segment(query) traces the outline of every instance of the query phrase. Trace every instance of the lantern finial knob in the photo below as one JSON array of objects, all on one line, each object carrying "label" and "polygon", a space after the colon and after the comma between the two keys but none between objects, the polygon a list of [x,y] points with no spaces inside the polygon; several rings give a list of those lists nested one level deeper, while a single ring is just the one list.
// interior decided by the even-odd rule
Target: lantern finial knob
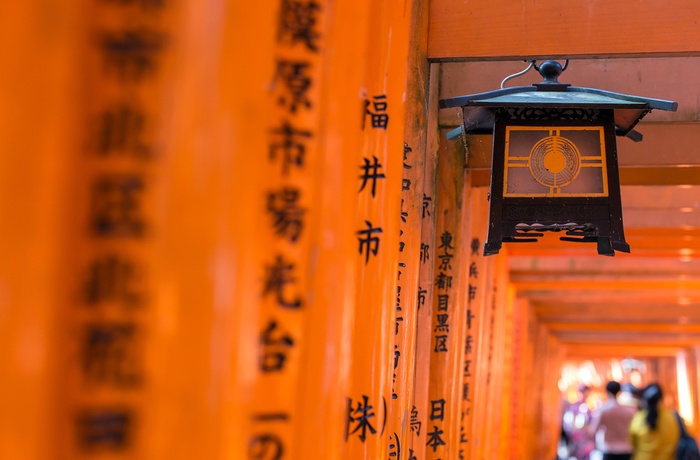
[{"label": "lantern finial knob", "polygon": [[547,60],[540,65],[539,66],[535,65],[536,70],[538,71],[543,78],[542,84],[560,84],[558,80],[559,75],[565,70],[568,65],[568,59],[563,67],[559,62],[551,60]]}]

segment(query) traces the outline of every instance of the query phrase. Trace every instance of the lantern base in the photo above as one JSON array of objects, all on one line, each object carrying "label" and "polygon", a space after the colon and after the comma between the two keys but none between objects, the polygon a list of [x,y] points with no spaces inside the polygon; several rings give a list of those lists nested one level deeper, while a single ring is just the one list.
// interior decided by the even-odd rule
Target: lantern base
[{"label": "lantern base", "polygon": [[547,232],[561,232],[566,234],[559,239],[566,241],[589,243],[597,243],[598,254],[613,256],[615,251],[630,252],[630,247],[625,241],[622,218],[618,197],[577,197],[555,198],[501,198],[491,194],[488,237],[484,247],[484,255],[498,254],[503,242],[537,242]]},{"label": "lantern base", "polygon": [[623,233],[618,232],[619,238],[613,238],[608,221],[597,225],[589,223],[584,224],[570,223],[559,224],[559,223],[548,224],[534,223],[530,224],[524,223],[519,223],[509,228],[502,228],[501,237],[497,237],[490,230],[484,249],[484,256],[498,254],[502,246],[502,242],[524,243],[537,242],[544,236],[544,232],[566,232],[566,236],[559,237],[560,241],[588,243],[596,243],[598,255],[614,256],[616,251],[630,253],[630,246],[625,242]]}]

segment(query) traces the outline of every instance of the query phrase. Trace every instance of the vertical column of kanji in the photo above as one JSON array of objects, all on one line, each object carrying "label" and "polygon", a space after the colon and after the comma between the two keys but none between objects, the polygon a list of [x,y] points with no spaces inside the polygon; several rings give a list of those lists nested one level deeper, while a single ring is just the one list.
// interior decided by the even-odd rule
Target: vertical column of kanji
[{"label": "vertical column of kanji", "polygon": [[252,395],[252,406],[248,414],[251,425],[251,434],[248,443],[248,459],[292,458],[299,448],[297,435],[304,421],[304,408],[299,405],[298,390],[306,378],[301,373],[302,353],[314,353],[305,346],[304,329],[310,306],[310,279],[313,275],[311,257],[312,239],[307,227],[309,219],[316,218],[311,202],[320,161],[320,133],[321,113],[319,108],[323,67],[322,57],[326,48],[325,35],[328,2],[322,0],[277,0],[272,32],[276,40],[271,57],[273,67],[269,79],[270,87],[269,98],[274,107],[268,120],[267,155],[264,167],[267,179],[263,186],[259,212],[263,218],[259,235],[269,245],[261,250],[262,264],[258,269],[262,282],[259,286],[260,298],[260,314],[256,328],[258,335],[256,382]]},{"label": "vertical column of kanji", "polygon": [[481,348],[481,342],[479,338],[479,330],[484,311],[484,295],[489,274],[487,270],[487,258],[483,256],[482,246],[487,234],[488,201],[486,199],[485,188],[472,188],[469,205],[470,227],[469,232],[470,236],[469,247],[466,328],[464,343],[464,357],[462,375],[460,443],[460,450],[465,458],[471,458],[471,450],[475,443],[475,438],[472,425],[474,419],[475,393],[475,382],[478,352]]},{"label": "vertical column of kanji", "polygon": [[365,98],[362,122],[363,132],[363,144],[358,161],[358,210],[355,240],[358,245],[358,268],[355,313],[351,340],[352,346],[351,380],[346,399],[346,426],[344,432],[347,445],[346,458],[386,458],[401,447],[394,441],[390,452],[389,445],[394,434],[387,431],[393,373],[395,316],[398,266],[400,200],[403,188],[409,187],[403,180],[404,122],[406,67],[409,37],[409,17],[404,14],[404,5],[390,2],[370,2],[370,34],[366,52],[367,72],[362,93]]},{"label": "vertical column of kanji", "polygon": [[[460,232],[463,243],[461,260],[465,261],[460,264],[459,288],[461,295],[459,296],[460,302],[463,306],[461,320],[460,334],[457,341],[462,346],[459,361],[459,376],[456,380],[459,398],[457,405],[459,409],[459,444],[458,459],[467,459],[469,446],[470,416],[470,386],[472,378],[472,367],[474,320],[474,315],[469,306],[470,293],[472,286],[470,278],[474,275],[475,266],[471,265],[473,234],[473,220],[470,206],[472,201],[471,175],[465,171],[465,181],[463,197],[464,207]],[[462,150],[458,143],[454,145],[461,154]]]},{"label": "vertical column of kanji", "polygon": [[493,401],[494,370],[495,348],[496,343],[495,339],[498,293],[496,262],[495,256],[489,256],[487,263],[487,269],[488,277],[484,294],[484,307],[480,335],[482,348],[478,362],[477,381],[476,391],[478,402],[478,414],[475,418],[478,428],[479,458],[488,459],[492,454],[490,442],[492,438]]},{"label": "vertical column of kanji", "polygon": [[435,248],[436,234],[437,171],[440,133],[437,127],[439,64],[431,64],[430,71],[428,97],[428,118],[426,124],[426,141],[421,212],[421,236],[419,252],[419,272],[418,287],[415,299],[416,309],[415,368],[413,399],[411,406],[410,421],[411,436],[408,445],[408,460],[425,459],[427,437],[426,432],[426,409],[428,405],[430,378],[430,365],[432,352],[432,325],[434,278],[434,264],[431,255]]},{"label": "vertical column of kanji", "polygon": [[172,33],[174,3],[149,0],[132,0],[116,2],[90,2],[86,11],[92,25],[85,35],[82,90],[84,138],[75,167],[82,172],[75,185],[80,188],[71,229],[72,278],[69,309],[64,316],[70,319],[62,338],[68,346],[67,388],[57,395],[64,425],[60,438],[64,444],[57,449],[56,458],[141,458],[149,440],[148,429],[143,423],[150,375],[144,360],[152,328],[153,260],[152,251],[163,230],[158,224],[155,211],[159,184],[155,175],[163,154],[156,132],[162,121],[160,106],[174,43]]},{"label": "vertical column of kanji", "polygon": [[480,436],[482,452],[481,457],[485,459],[494,452],[492,451],[494,411],[498,410],[497,401],[499,396],[494,390],[496,375],[494,375],[494,366],[496,362],[496,352],[497,342],[496,338],[498,311],[497,306],[499,297],[495,256],[490,256],[494,258],[490,262],[493,264],[486,305],[488,312],[484,315],[487,320],[485,339],[484,340],[486,348],[486,357],[484,361],[484,373],[483,392],[484,404],[482,416],[479,421],[482,427],[482,432]]},{"label": "vertical column of kanji", "polygon": [[66,198],[68,186],[80,173],[74,162],[80,122],[75,106],[75,94],[81,69],[75,63],[86,22],[82,20],[85,1],[50,0],[42,2],[6,3],[5,14],[0,15],[0,101],[0,215],[4,217],[0,229],[0,283],[2,287],[2,304],[0,316],[0,377],[2,417],[0,421],[0,459],[39,460],[55,458],[57,434],[54,423],[57,419],[51,394],[65,371],[64,342],[56,341],[54,332],[66,324],[66,310],[60,308],[65,302],[63,287],[72,279],[66,267],[70,259],[65,257],[65,224],[73,200]]},{"label": "vertical column of kanji", "polygon": [[464,415],[470,417],[468,442],[469,458],[480,459],[491,454],[485,452],[485,440],[487,433],[485,421],[491,407],[488,395],[492,316],[492,288],[494,281],[494,258],[483,256],[483,243],[486,239],[488,227],[488,188],[479,187],[472,190],[471,208],[472,230],[470,245],[470,254],[467,323],[468,330],[470,321],[472,328],[471,334],[473,343],[471,350],[467,350],[469,343],[465,345],[465,376],[467,373],[466,364],[469,360],[468,378],[472,380],[466,390],[470,405],[464,409]]},{"label": "vertical column of kanji", "polygon": [[468,194],[465,201],[465,183],[464,156],[453,142],[448,142],[442,135],[438,171],[438,194],[436,210],[437,219],[436,226],[437,241],[432,255],[435,268],[434,303],[431,336],[432,355],[430,365],[430,383],[426,422],[427,448],[426,459],[454,458],[460,450],[459,424],[461,412],[461,388],[463,357],[463,338],[461,334],[466,317],[466,297],[461,294],[466,287],[461,275],[461,265],[466,258],[463,250],[462,223],[463,208],[469,202]]},{"label": "vertical column of kanji", "polygon": [[400,218],[399,264],[397,284],[393,357],[392,390],[389,425],[389,459],[416,458],[408,444],[410,431],[417,429],[417,408],[414,403],[414,391],[416,356],[417,307],[416,300],[418,293],[421,253],[421,234],[423,215],[429,212],[430,198],[424,194],[425,164],[427,134],[425,128],[428,109],[428,89],[429,65],[426,58],[427,40],[427,0],[413,0],[403,12],[410,17],[410,29],[407,83],[406,87],[405,132],[402,191]]},{"label": "vertical column of kanji", "polygon": [[404,148],[402,194],[400,212],[400,228],[399,255],[393,336],[393,354],[390,416],[388,428],[389,432],[389,459],[402,458],[402,450],[406,449],[409,430],[409,418],[412,408],[415,368],[415,340],[417,320],[417,307],[415,301],[418,294],[418,281],[420,265],[421,235],[421,224],[423,205],[423,195],[414,191],[423,190],[424,156],[423,149],[415,150],[406,142]]}]

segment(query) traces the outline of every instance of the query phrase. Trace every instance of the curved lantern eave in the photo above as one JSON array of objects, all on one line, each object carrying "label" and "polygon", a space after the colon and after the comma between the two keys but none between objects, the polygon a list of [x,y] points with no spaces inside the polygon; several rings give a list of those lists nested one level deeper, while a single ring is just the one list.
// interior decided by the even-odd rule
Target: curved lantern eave
[{"label": "curved lantern eave", "polygon": [[[488,134],[488,126],[493,120],[495,111],[500,108],[517,107],[550,108],[607,109],[612,109],[615,115],[616,135],[621,136],[628,136],[640,120],[652,110],[677,111],[678,102],[631,95],[593,88],[579,87],[562,84],[537,84],[530,86],[514,87],[475,94],[443,99],[439,100],[440,108],[462,108],[464,120],[471,119],[471,124],[448,134],[449,138],[454,138],[461,130],[468,134]],[[641,140],[639,133],[634,132],[631,138],[636,141]]]}]

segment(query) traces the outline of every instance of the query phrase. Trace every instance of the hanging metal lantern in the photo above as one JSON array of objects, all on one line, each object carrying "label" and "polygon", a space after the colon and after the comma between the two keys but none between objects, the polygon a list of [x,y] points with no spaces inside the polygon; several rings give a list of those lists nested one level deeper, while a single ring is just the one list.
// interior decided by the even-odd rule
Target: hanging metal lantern
[{"label": "hanging metal lantern", "polygon": [[561,240],[579,242],[596,242],[599,255],[614,255],[615,251],[630,252],[624,236],[616,144],[616,136],[625,136],[639,142],[642,135],[632,129],[652,109],[676,111],[677,102],[640,97],[559,83],[558,78],[565,68],[555,61],[546,61],[538,67],[531,61],[544,79],[541,83],[439,100],[441,108],[461,108],[463,124],[461,130],[466,134],[493,133],[493,151],[491,173],[489,230],[484,247],[484,255],[498,254],[503,242],[535,242],[547,232],[565,232]]}]

